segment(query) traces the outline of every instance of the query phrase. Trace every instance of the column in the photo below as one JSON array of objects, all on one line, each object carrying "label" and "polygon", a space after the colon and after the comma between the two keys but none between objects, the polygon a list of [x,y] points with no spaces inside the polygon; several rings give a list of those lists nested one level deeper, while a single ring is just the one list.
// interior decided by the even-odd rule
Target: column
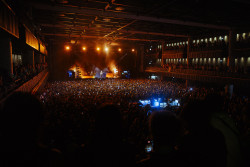
[{"label": "column", "polygon": [[198,68],[201,68],[201,61],[202,63],[200,56],[198,59],[197,65],[198,63]]},{"label": "column", "polygon": [[25,55],[23,57],[23,63],[26,65],[31,65],[33,68],[34,70],[34,60],[35,62],[34,57],[34,50],[30,49],[31,50],[27,50]]},{"label": "column", "polygon": [[188,39],[187,52],[187,68],[189,68],[192,63],[190,58],[191,50],[190,51],[191,47],[192,41],[190,37]]},{"label": "column", "polygon": [[162,55],[161,60],[162,58],[161,63],[161,65],[163,68],[166,63],[166,59],[164,59],[164,52],[165,46],[165,42],[162,42],[162,46],[161,49]]},{"label": "column", "polygon": [[42,58],[42,63],[46,63],[46,56],[44,54]]},{"label": "column", "polygon": [[[238,72],[240,72],[241,68],[241,58],[240,57],[236,57],[236,58],[234,58],[234,69],[237,69],[237,73]],[[236,59],[237,59],[237,64],[235,60]],[[235,71],[236,73],[236,70],[234,70]]]},{"label": "column", "polygon": [[233,84],[229,84],[225,85],[225,92],[228,96],[229,94],[230,100],[232,97],[234,86]]},{"label": "column", "polygon": [[41,64],[42,62],[42,55],[40,53],[34,56],[35,60],[35,63],[33,64]]},{"label": "column", "polygon": [[10,79],[11,76],[12,78],[13,73],[13,69],[12,52],[12,43],[10,38],[1,38],[0,41],[0,54],[1,52],[0,57],[0,68],[2,73],[3,71],[4,79]]},{"label": "column", "polygon": [[140,66],[139,70],[140,72],[144,72],[144,45],[140,45],[140,64],[139,68]]},{"label": "column", "polygon": [[42,71],[42,65],[43,61],[44,57],[43,59],[44,56],[40,53],[39,52],[36,56],[35,54],[35,66],[37,63],[37,66],[38,69],[37,69],[39,73],[41,69]]},{"label": "column", "polygon": [[236,33],[232,30],[229,31],[229,35],[228,50],[227,65],[227,66],[229,70],[230,71],[234,71],[235,65],[235,59],[234,50],[236,38]]},{"label": "column", "polygon": [[243,63],[244,73],[247,73],[247,59],[249,58],[245,57],[242,59],[244,59]]},{"label": "column", "polygon": [[186,79],[185,85],[187,89],[189,86],[189,80]]},{"label": "column", "polygon": [[137,65],[138,59],[137,61],[138,55],[138,49],[137,46],[135,50],[134,48],[131,50],[133,55],[134,55],[134,68],[137,69]]}]

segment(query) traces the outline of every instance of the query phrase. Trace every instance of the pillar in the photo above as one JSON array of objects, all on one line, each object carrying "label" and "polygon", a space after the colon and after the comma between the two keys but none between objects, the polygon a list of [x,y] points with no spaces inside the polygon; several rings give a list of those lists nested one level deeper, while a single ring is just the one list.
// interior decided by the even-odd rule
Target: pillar
[{"label": "pillar", "polygon": [[[10,38],[1,38],[0,41],[0,47],[1,45],[0,50],[0,68],[3,73],[4,71],[4,77],[8,77],[9,79],[13,74],[13,69],[12,52],[12,43]],[[4,78],[6,79],[8,78]]]},{"label": "pillar", "polygon": [[35,66],[34,61],[35,61],[34,58],[34,50],[30,49],[31,50],[27,50],[26,53],[23,57],[23,63],[26,65],[31,65],[33,68],[34,70],[34,64]]},{"label": "pillar", "polygon": [[140,66],[139,70],[140,72],[144,72],[144,45],[140,45]]},{"label": "pillar", "polygon": [[198,67],[201,68],[202,64],[202,60],[199,56],[198,61]]},{"label": "pillar", "polygon": [[137,65],[138,59],[137,61],[138,55],[138,47],[135,51],[135,49],[132,49],[132,55],[133,53],[135,57],[134,60],[134,68],[137,69]]},{"label": "pillar", "polygon": [[189,86],[189,80],[186,79],[185,85],[187,89]]},{"label": "pillar", "polygon": [[162,55],[161,60],[162,58],[161,63],[161,65],[163,68],[166,63],[166,59],[164,59],[164,52],[165,46],[165,42],[162,42],[162,46],[161,49]]},{"label": "pillar", "polygon": [[42,62],[42,54],[38,53],[40,54],[38,54],[34,56],[35,59],[35,63],[33,64],[41,64]]},{"label": "pillar", "polygon": [[190,37],[188,39],[187,52],[187,68],[189,68],[192,63],[190,57],[191,51],[191,47],[192,41]]},{"label": "pillar", "polygon": [[[236,58],[234,58],[234,70],[235,68],[234,72],[237,72],[235,71],[240,72],[241,66],[241,58],[240,57],[236,57]],[[236,59],[237,59],[237,64],[235,60]],[[237,69],[237,70],[236,71],[236,69]]]},{"label": "pillar", "polygon": [[228,96],[229,94],[230,100],[232,98],[234,86],[233,84],[227,84],[225,87],[225,92]]},{"label": "pillar", "polygon": [[247,67],[248,69],[247,64],[247,59],[249,58],[245,57],[244,58],[243,64],[244,72],[245,73],[247,73]]},{"label": "pillar", "polygon": [[164,82],[164,73],[161,73],[160,77],[162,78],[160,78],[162,82],[163,80]]},{"label": "pillar", "polygon": [[229,33],[228,49],[227,65],[227,66],[230,71],[234,71],[235,65],[235,59],[234,50],[236,38],[236,35],[234,31],[232,30],[230,30]]},{"label": "pillar", "polygon": [[42,63],[46,63],[46,56],[44,54],[42,58]]}]

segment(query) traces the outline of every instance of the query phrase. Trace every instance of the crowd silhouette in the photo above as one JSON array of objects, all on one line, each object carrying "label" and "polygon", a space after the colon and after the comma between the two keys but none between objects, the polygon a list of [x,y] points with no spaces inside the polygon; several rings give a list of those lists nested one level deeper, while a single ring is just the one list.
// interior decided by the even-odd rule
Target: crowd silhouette
[{"label": "crowd silhouette", "polygon": [[[222,167],[237,166],[246,166],[250,163],[247,158],[249,154],[249,104],[248,98],[235,95],[229,97],[224,91],[213,88],[195,87],[191,89],[183,84],[171,81],[157,81],[145,79],[87,79],[75,81],[60,81],[48,82],[40,95],[34,96],[28,93],[16,92],[8,97],[1,111],[0,141],[1,145],[1,166],[87,166],[91,167],[104,165],[111,166],[137,166],[141,167],[152,166],[200,166],[218,166]],[[179,99],[181,106],[174,108],[153,109],[150,105],[143,106],[139,103],[139,99],[146,99],[159,96],[164,99]],[[147,146],[151,146],[149,151]]]}]

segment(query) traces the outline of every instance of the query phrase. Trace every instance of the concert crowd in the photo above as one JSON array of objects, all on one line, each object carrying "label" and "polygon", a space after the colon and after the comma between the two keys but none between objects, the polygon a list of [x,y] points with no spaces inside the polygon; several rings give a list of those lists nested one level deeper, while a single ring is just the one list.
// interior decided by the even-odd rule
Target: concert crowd
[{"label": "concert crowd", "polygon": [[[38,157],[43,157],[38,166],[74,166],[98,166],[102,165],[121,166],[159,166],[163,164],[170,166],[245,166],[249,164],[248,158],[249,154],[249,135],[250,129],[249,100],[246,96],[230,95],[223,89],[200,87],[188,87],[183,83],[178,82],[143,79],[86,79],[71,81],[54,81],[48,82],[40,94],[35,99],[39,99],[39,105],[30,110],[37,110],[40,106],[42,115],[38,128],[38,138],[39,152]],[[149,105],[141,105],[140,100],[152,99],[151,101],[160,98],[168,105],[162,108]],[[174,107],[169,104],[171,99],[178,99],[179,105]],[[3,112],[14,106],[8,106],[7,100]],[[23,121],[33,119],[31,115],[25,117]],[[2,122],[6,123],[9,117],[3,114],[3,118],[7,118]],[[17,109],[23,111],[25,105]]]}]

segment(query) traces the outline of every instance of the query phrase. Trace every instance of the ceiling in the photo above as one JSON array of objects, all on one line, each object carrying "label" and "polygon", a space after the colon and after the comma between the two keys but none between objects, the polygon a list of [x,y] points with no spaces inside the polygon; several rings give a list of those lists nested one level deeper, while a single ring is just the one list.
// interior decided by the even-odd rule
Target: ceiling
[{"label": "ceiling", "polygon": [[234,29],[241,31],[250,30],[250,17],[249,12],[250,6],[250,2],[246,0],[211,0],[207,1],[201,0],[39,0],[21,0],[17,1],[7,1],[22,18],[31,22],[36,34],[45,41],[73,41],[71,40],[107,41],[111,43],[122,42],[157,42],[179,40],[186,40],[188,36],[193,37],[221,34],[219,35],[228,34],[229,30]]}]

